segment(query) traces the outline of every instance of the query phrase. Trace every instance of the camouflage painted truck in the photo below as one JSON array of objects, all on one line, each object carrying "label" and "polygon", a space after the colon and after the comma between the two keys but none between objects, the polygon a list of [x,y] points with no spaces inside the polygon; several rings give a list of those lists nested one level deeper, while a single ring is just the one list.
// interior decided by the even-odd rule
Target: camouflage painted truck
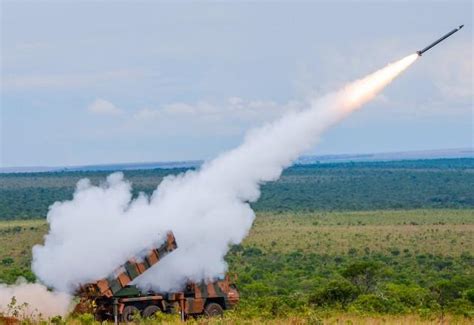
[{"label": "camouflage painted truck", "polygon": [[139,314],[143,317],[149,317],[159,312],[166,313],[180,313],[182,321],[191,316],[205,315],[210,316],[221,316],[224,310],[231,308],[239,301],[239,294],[233,280],[227,275],[223,280],[207,283],[195,283],[189,282],[181,292],[157,292],[151,291],[144,293],[130,283],[178,247],[172,232],[167,235],[166,241],[160,247],[150,249],[144,258],[132,258],[113,272],[109,277],[79,287],[77,294],[80,300],[75,309],[75,313],[81,313],[88,312],[93,313],[97,320],[113,320],[117,323],[131,321],[135,315]]}]

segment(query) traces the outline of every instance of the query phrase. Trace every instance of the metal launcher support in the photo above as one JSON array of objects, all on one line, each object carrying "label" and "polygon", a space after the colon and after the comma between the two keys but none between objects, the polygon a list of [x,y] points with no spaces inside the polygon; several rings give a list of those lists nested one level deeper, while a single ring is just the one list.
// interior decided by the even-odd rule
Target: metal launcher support
[{"label": "metal launcher support", "polygon": [[136,258],[132,258],[118,268],[108,277],[82,286],[79,290],[80,295],[91,297],[113,297],[117,292],[121,290],[136,278],[146,271],[161,260],[165,256],[177,248],[176,240],[172,232],[168,232],[164,243],[158,247],[150,249],[142,260]]}]

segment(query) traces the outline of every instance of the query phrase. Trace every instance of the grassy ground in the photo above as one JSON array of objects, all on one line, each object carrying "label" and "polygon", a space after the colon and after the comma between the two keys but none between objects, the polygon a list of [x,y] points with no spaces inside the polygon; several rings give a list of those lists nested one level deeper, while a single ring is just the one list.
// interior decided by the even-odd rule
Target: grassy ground
[{"label": "grassy ground", "polygon": [[[415,316],[406,315],[404,316],[362,316],[346,314],[342,314],[334,316],[320,317],[316,316],[310,317],[289,317],[273,319],[243,319],[227,316],[222,319],[206,319],[188,320],[187,325],[258,325],[262,324],[283,325],[291,324],[292,325],[313,325],[317,324],[326,325],[356,325],[360,324],[371,325],[403,325],[407,324],[414,325],[443,324],[454,324],[465,325],[472,324],[471,320],[459,317],[447,316],[442,319],[426,319]],[[180,325],[184,323],[176,317],[175,319],[161,319],[143,320],[136,322],[142,325],[155,324]],[[66,320],[63,324],[78,325],[84,325],[101,324],[88,319],[75,318]],[[17,325],[22,324],[14,318],[4,318],[0,317],[0,324]],[[55,324],[62,324],[56,320]]]},{"label": "grassy ground", "polygon": [[389,210],[385,211],[353,212],[291,213],[274,214],[270,213],[260,213],[249,235],[245,241],[246,245],[254,245],[267,251],[286,252],[297,250],[310,253],[335,255],[348,253],[349,251],[362,252],[368,250],[372,252],[388,253],[397,249],[401,251],[417,254],[427,253],[435,255],[450,256],[458,256],[464,252],[474,252],[474,210]]},{"label": "grassy ground", "polygon": [[[226,316],[222,319],[206,319],[188,320],[187,325],[221,325],[225,324],[234,325],[258,325],[263,324],[282,325],[286,324],[297,325],[353,325],[357,324],[376,325],[401,325],[410,324],[417,325],[440,324],[473,324],[469,319],[459,317],[447,316],[442,319],[437,318],[433,319],[422,318],[413,315],[395,316],[365,316],[345,314],[331,315],[323,316],[319,315],[294,316],[281,318],[271,319],[260,318],[256,319],[245,319],[232,316]],[[145,325],[150,324],[159,324],[176,325],[183,324],[178,317],[165,317],[154,320],[142,320],[138,323]],[[74,325],[81,325],[88,322],[80,319],[74,319],[67,322]]]},{"label": "grassy ground", "polygon": [[43,242],[43,236],[47,233],[48,227],[45,220],[20,220],[16,221],[4,221],[0,222],[0,282],[13,283],[19,275],[31,280],[35,279],[30,270],[31,258],[31,249],[33,245]]}]

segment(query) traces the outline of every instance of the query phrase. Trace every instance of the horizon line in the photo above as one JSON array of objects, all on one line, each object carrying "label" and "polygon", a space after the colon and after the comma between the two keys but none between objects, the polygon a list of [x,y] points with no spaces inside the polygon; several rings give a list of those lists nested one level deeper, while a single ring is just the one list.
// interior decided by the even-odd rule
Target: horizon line
[{"label": "horizon line", "polygon": [[[422,150],[397,151],[383,152],[360,153],[320,154],[311,154],[301,155],[292,165],[318,163],[320,159],[327,163],[334,162],[363,161],[379,161],[424,159],[457,158],[474,158],[474,148],[465,148],[432,149]],[[210,160],[202,159],[194,159],[192,160],[176,160],[164,161],[100,163],[88,164],[49,166],[16,166],[0,167],[0,173],[17,173],[67,171],[91,171],[110,170],[116,167],[129,167],[128,170],[152,169],[187,168],[196,167]],[[396,155],[401,155],[405,157],[393,157]],[[425,156],[432,153],[433,157]],[[410,153],[415,156],[409,157]],[[438,152],[438,157],[435,156]]]}]

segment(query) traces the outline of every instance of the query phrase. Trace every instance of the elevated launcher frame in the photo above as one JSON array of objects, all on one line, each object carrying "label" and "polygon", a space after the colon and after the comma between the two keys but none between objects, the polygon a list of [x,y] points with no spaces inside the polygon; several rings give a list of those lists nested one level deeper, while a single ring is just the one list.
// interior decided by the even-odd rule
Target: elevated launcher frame
[{"label": "elevated launcher frame", "polygon": [[148,251],[142,261],[138,261],[135,257],[129,260],[113,272],[108,278],[99,280],[95,282],[84,285],[79,288],[78,293],[81,296],[97,297],[101,296],[111,298],[127,286],[127,285],[154,265],[158,263],[161,259],[177,248],[176,240],[172,232],[168,232],[164,243],[157,248],[153,248]]}]

